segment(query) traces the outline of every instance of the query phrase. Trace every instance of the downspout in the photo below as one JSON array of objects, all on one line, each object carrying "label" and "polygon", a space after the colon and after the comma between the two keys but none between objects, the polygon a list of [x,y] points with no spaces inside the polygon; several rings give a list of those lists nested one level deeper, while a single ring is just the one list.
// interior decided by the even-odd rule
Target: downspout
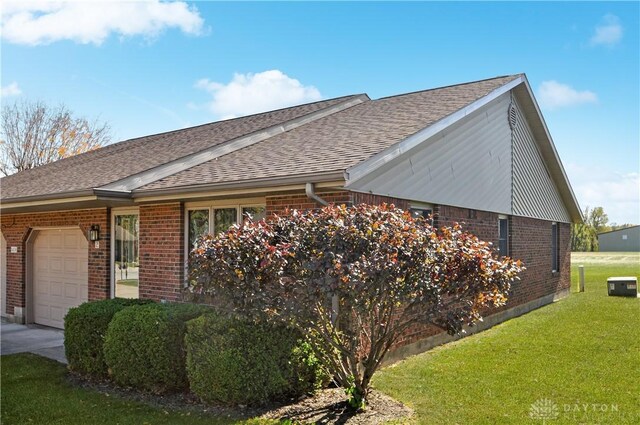
[{"label": "downspout", "polygon": [[305,187],[305,191],[306,195],[309,199],[311,199],[324,206],[327,206],[329,203],[325,200],[318,196],[315,192],[313,183],[306,183]]},{"label": "downspout", "polygon": [[[305,186],[305,191],[307,198],[311,199],[324,206],[327,206],[329,203],[317,195],[314,190],[314,184],[309,182]],[[338,318],[339,310],[339,299],[338,295],[334,293],[331,297],[331,322],[335,327]]]}]

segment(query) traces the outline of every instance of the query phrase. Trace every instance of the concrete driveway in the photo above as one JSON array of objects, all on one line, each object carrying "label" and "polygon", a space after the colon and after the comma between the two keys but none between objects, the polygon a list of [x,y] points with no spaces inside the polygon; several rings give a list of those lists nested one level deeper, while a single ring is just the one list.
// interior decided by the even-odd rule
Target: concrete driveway
[{"label": "concrete driveway", "polygon": [[29,352],[53,359],[67,365],[67,361],[64,352],[64,335],[63,330],[37,325],[23,325],[5,322],[4,319],[0,325],[0,355],[14,354],[16,353]]}]

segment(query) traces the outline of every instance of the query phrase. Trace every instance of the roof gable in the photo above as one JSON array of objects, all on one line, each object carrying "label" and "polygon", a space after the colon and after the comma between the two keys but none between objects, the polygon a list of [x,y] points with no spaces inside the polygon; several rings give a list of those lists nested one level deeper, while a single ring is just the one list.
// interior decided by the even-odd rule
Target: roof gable
[{"label": "roof gable", "polygon": [[145,193],[172,192],[196,186],[214,188],[229,182],[245,182],[257,179],[296,177],[303,179],[323,173],[343,173],[352,167],[367,160],[382,151],[478,100],[517,77],[508,76],[459,85],[417,92],[368,101],[268,139],[256,144],[140,187],[137,197]]}]

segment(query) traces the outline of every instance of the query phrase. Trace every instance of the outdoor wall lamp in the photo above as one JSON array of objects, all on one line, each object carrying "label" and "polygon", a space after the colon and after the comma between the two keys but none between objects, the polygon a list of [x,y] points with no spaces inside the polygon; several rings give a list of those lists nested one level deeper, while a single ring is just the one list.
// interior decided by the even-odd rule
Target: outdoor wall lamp
[{"label": "outdoor wall lamp", "polygon": [[93,242],[98,241],[99,241],[99,235],[100,229],[99,225],[92,225],[89,231],[89,240]]}]

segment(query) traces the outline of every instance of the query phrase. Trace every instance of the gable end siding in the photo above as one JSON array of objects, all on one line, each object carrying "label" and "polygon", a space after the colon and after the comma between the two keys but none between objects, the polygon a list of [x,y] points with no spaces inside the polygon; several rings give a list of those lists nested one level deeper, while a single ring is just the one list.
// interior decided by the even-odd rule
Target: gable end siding
[{"label": "gable end siding", "polygon": [[511,214],[511,132],[508,121],[508,110],[511,96],[507,93],[437,134],[431,137],[395,160],[348,186],[350,190],[404,199],[470,208],[507,214]]},{"label": "gable end siding", "polygon": [[514,215],[568,223],[571,219],[559,193],[551,178],[543,159],[538,149],[532,132],[515,98],[513,105],[516,115],[516,121],[513,132],[513,201],[512,209]]}]

